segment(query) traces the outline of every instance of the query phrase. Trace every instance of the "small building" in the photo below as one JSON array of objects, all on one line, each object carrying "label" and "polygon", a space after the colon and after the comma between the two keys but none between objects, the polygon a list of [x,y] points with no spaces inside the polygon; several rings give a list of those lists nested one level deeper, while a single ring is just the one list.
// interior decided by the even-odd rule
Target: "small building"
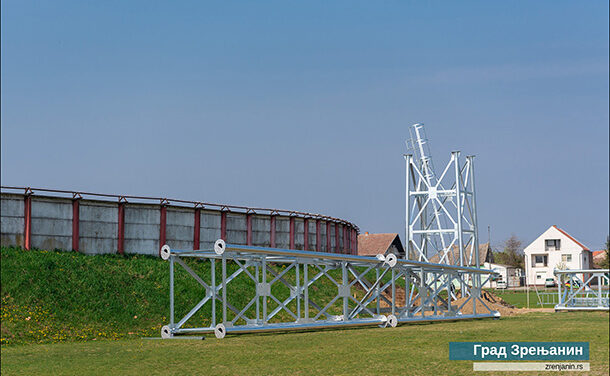
[{"label": "small building", "polygon": [[524,249],[525,257],[526,281],[527,285],[544,285],[547,278],[551,278],[556,282],[557,280],[554,274],[554,269],[592,269],[592,254],[588,247],[587,247],[563,230],[558,227],[553,225],[544,232],[535,240]]},{"label": "small building", "polygon": [[[482,268],[493,270],[499,273],[499,277],[492,280],[490,278],[482,287],[489,288],[497,287],[499,282],[506,282],[506,287],[518,287],[522,285],[521,281],[523,272],[522,269],[512,266],[495,263],[493,251],[489,243],[479,244],[479,266]],[[448,254],[449,263],[454,264],[459,264],[459,248],[455,245]],[[465,266],[476,267],[476,262],[473,256],[471,262],[469,255],[471,254],[472,246],[468,246],[465,251]],[[439,263],[440,255],[435,255],[429,258],[430,262]]]},{"label": "small building", "polygon": [[489,269],[499,273],[500,276],[496,279],[490,280],[483,285],[483,287],[488,288],[492,288],[500,286],[500,283],[505,282],[505,287],[510,288],[518,287],[522,286],[522,280],[523,270],[517,267],[508,265],[485,262],[482,266],[486,269]]},{"label": "small building", "polygon": [[403,246],[397,233],[386,233],[370,234],[366,232],[363,234],[358,235],[358,243],[357,254],[360,256],[375,256],[379,254],[385,255],[389,253],[394,253],[399,258],[405,258],[405,252]]},{"label": "small building", "polygon": [[[486,263],[493,263],[494,259],[493,252],[489,244],[490,243],[479,244],[479,266],[482,267]],[[447,255],[448,262],[443,262],[444,264],[459,265],[459,247],[454,245],[451,250]],[[469,256],[472,251],[472,246],[470,245],[465,248],[464,262],[464,266],[476,266],[476,260],[473,256],[471,261]],[[437,254],[430,257],[429,261],[433,263],[439,263],[440,255]]]},{"label": "small building", "polygon": [[601,268],[602,263],[606,260],[606,251],[604,250],[598,250],[600,251],[595,251],[592,253],[593,263],[593,267],[597,269],[597,268],[601,269],[602,267]]}]

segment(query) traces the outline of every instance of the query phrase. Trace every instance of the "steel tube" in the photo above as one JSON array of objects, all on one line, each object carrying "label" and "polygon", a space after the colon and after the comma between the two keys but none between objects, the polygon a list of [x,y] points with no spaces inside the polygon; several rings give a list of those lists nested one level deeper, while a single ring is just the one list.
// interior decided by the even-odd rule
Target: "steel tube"
[{"label": "steel tube", "polygon": [[[306,258],[310,258],[341,261],[349,261],[367,263],[379,263],[380,261],[375,257],[360,256],[344,254],[340,254],[319,252],[281,249],[275,248],[238,245],[232,244],[226,244],[227,251],[232,251],[252,253],[257,253],[281,256],[288,256]],[[490,269],[480,269],[472,267],[464,267],[455,265],[441,264],[437,264],[433,263],[399,259],[396,264],[420,267],[427,267],[442,270],[454,270],[472,272],[484,274],[498,274]],[[172,250],[172,252],[181,252]]]}]

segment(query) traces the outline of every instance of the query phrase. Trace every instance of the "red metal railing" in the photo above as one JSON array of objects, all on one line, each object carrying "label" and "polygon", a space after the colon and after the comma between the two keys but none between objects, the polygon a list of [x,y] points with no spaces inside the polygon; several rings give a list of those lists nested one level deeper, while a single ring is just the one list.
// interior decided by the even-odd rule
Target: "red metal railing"
[{"label": "red metal railing", "polygon": [[[324,215],[291,210],[241,206],[156,197],[108,194],[41,188],[6,186],[0,186],[0,190],[5,193],[19,193],[24,195],[24,249],[31,249],[31,196],[38,192],[43,192],[54,197],[62,197],[66,195],[73,200],[73,231],[72,248],[78,251],[79,243],[78,235],[79,231],[79,199],[94,198],[116,199],[118,206],[118,228],[117,249],[119,253],[124,253],[124,214],[125,204],[131,201],[135,203],[144,203],[152,201],[160,207],[161,224],[159,238],[162,245],[165,239],[166,206],[193,207],[195,214],[195,231],[193,237],[194,248],[199,248],[199,210],[208,208],[221,211],[221,238],[226,239],[227,223],[227,212],[238,212],[247,214],[247,244],[252,243],[252,214],[271,215],[271,224],[270,229],[271,245],[275,247],[275,215],[282,215],[290,217],[290,248],[295,248],[295,218],[304,218],[304,245],[307,250],[309,246],[309,219],[316,220],[316,249],[320,251],[320,220],[327,221],[326,228],[326,245],[329,252],[331,247],[330,232],[330,222],[335,223],[335,253],[356,253],[356,241],[359,228],[354,224],[339,218]],[[339,224],[342,228],[343,242],[343,249],[340,248],[340,233]]]}]

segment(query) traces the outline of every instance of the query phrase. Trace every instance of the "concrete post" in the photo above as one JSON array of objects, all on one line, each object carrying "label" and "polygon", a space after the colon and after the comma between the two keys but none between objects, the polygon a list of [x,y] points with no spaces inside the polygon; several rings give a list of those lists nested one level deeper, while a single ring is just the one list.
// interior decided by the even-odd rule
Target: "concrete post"
[{"label": "concrete post", "polygon": [[194,223],[193,244],[193,250],[199,250],[200,248],[200,232],[201,228],[200,224],[201,216],[201,209],[197,206],[194,210]]},{"label": "concrete post", "polygon": [[79,250],[79,198],[74,198],[72,202],[72,209],[73,214],[72,219],[72,250],[77,251]]}]

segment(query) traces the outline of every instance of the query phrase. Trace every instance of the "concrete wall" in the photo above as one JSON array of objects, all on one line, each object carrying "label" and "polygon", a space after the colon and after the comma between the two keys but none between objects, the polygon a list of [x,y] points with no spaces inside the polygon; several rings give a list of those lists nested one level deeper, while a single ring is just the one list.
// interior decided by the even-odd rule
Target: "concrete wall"
[{"label": "concrete wall", "polygon": [[160,246],[159,242],[160,228],[160,207],[152,205],[141,205],[126,205],[125,212],[125,242],[124,244],[126,252],[144,254],[157,255]]},{"label": "concrete wall", "polygon": [[[27,238],[31,248],[72,250],[74,240],[79,252],[90,254],[115,253],[119,251],[119,238],[123,239],[123,252],[157,255],[163,234],[162,227],[162,212],[165,211],[165,243],[175,249],[190,250],[194,249],[195,233],[195,216],[197,212],[193,207],[187,207],[155,204],[127,202],[123,204],[123,221],[120,217],[119,202],[82,198],[75,201],[71,198],[48,196],[35,194],[26,199],[26,195],[1,192],[1,245],[6,246],[18,246],[27,247]],[[212,249],[214,242],[222,237],[223,217],[226,232],[224,238],[228,243],[247,244],[249,231],[252,246],[271,247],[271,214],[250,213],[216,210],[207,208],[200,209],[199,226],[199,249]],[[275,247],[289,249],[292,235],[295,249],[303,250],[305,243],[305,221],[303,217],[274,214],[275,222]],[[320,219],[320,250],[324,252],[346,252],[341,245],[338,251],[335,246],[335,221],[330,221],[331,250],[327,250],[327,220]],[[313,251],[317,249],[316,218],[308,218],[308,250]],[[25,214],[26,200],[31,203],[31,216]],[[340,224],[340,244],[343,245],[343,232]],[[25,230],[26,222],[30,224],[29,238]],[[291,235],[291,220],[294,224],[294,234]],[[77,221],[73,217],[74,209],[78,215]],[[78,234],[73,234],[78,229]]]},{"label": "concrete wall", "polygon": [[79,211],[80,222],[79,227],[79,251],[90,254],[111,253],[117,253],[118,208],[117,204],[108,202],[87,200],[80,200]]},{"label": "concrete wall", "polygon": [[[221,237],[221,213],[217,211],[203,211],[202,209],[200,217],[200,249],[212,249],[215,241]],[[192,248],[192,246],[187,248],[187,249]]]},{"label": "concrete wall", "polygon": [[72,200],[60,198],[60,199],[40,197],[32,197],[31,222],[32,227],[31,240],[31,244],[34,248],[50,250],[59,249],[72,250]]},{"label": "concrete wall", "polygon": [[13,245],[18,246],[23,246],[24,242],[24,200],[22,195],[2,194],[0,204],[0,213],[1,215],[0,230],[1,237],[0,242],[2,246],[9,246]]},{"label": "concrete wall", "polygon": [[254,246],[270,247],[271,243],[270,231],[271,221],[269,216],[253,215],[252,218],[252,242]]},{"label": "concrete wall", "polygon": [[166,221],[166,243],[171,245],[173,248],[183,250],[189,250],[193,249],[194,229],[194,211],[189,208],[174,208],[171,207],[167,208]]},{"label": "concrete wall", "polygon": [[281,217],[277,216],[276,219],[276,248],[290,249],[290,218],[286,217]]}]

